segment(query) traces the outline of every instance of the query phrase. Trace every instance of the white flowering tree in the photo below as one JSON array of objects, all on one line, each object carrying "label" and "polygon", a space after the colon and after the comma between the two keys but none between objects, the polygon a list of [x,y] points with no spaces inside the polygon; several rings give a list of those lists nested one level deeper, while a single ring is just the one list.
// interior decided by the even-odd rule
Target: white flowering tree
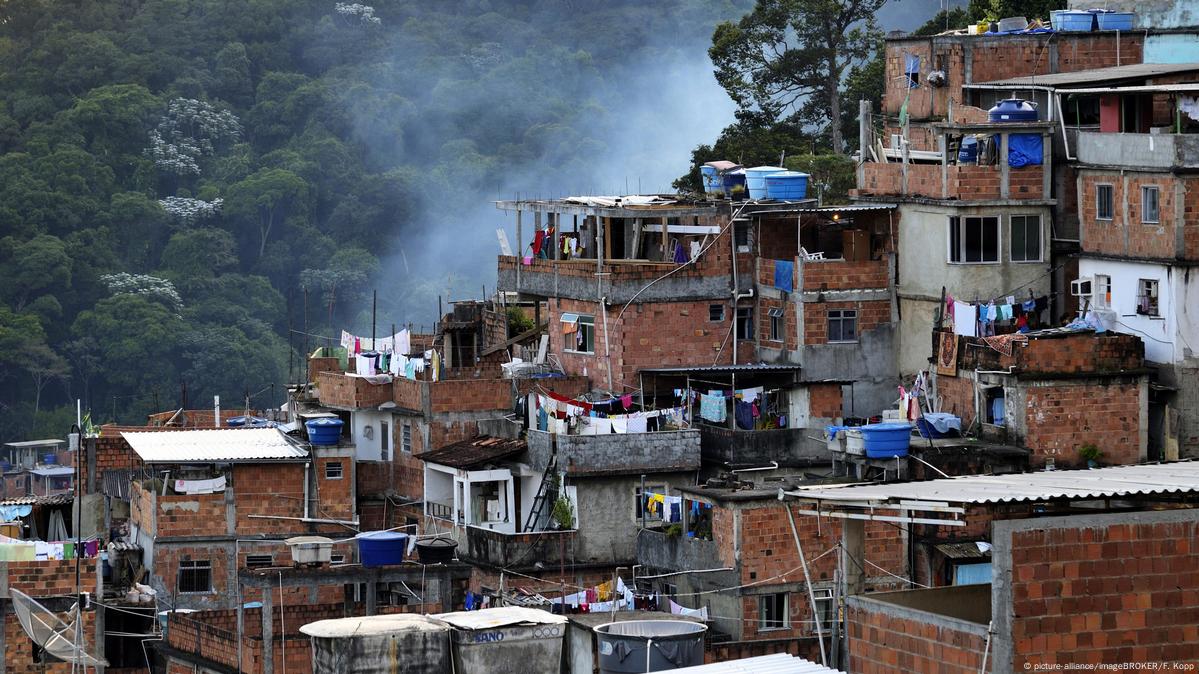
[{"label": "white flowering tree", "polygon": [[373,15],[375,11],[374,7],[358,3],[348,3],[338,2],[335,6],[335,12],[348,21],[369,25],[381,25],[381,19]]},{"label": "white flowering tree", "polygon": [[160,171],[179,176],[195,176],[201,173],[199,162],[201,157],[213,155],[221,146],[240,137],[243,128],[237,117],[229,111],[219,109],[207,102],[195,99],[177,98],[169,102],[166,114],[161,119],[156,129],[150,131],[150,145],[146,151]]},{"label": "white flowering tree", "polygon": [[168,214],[179,224],[185,226],[190,226],[216,216],[220,213],[224,200],[220,198],[209,201],[191,198],[177,197],[166,197],[158,202]]},{"label": "white flowering tree", "polygon": [[176,312],[182,309],[183,305],[182,299],[172,282],[166,279],[149,275],[122,273],[102,275],[100,279],[114,296],[125,295],[141,296],[150,299],[160,301]]}]

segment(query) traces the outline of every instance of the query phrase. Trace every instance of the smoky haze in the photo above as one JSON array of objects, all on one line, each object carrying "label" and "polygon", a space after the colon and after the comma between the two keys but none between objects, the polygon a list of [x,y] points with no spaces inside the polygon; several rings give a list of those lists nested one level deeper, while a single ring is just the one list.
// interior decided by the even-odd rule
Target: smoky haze
[{"label": "smoky haze", "polygon": [[[564,197],[575,194],[672,193],[671,181],[689,170],[690,152],[698,143],[711,142],[733,118],[734,104],[714,80],[707,50],[715,24],[743,13],[749,4],[680,1],[595,11],[589,3],[547,2],[518,18],[487,12],[456,26],[453,40],[431,44],[429,27],[409,24],[393,29],[390,64],[379,67],[371,86],[393,92],[398,99],[387,111],[362,113],[355,121],[365,129],[393,126],[403,131],[396,147],[403,165],[419,167],[413,172],[414,195],[410,210],[397,222],[398,237],[382,246],[377,329],[381,335],[395,323],[429,326],[436,318],[438,300],[476,299],[495,290],[498,227],[503,227],[515,252],[531,240],[531,225],[525,225],[526,242],[515,240],[515,215],[495,209],[496,199]],[[370,331],[370,304],[358,310],[356,328]]]}]

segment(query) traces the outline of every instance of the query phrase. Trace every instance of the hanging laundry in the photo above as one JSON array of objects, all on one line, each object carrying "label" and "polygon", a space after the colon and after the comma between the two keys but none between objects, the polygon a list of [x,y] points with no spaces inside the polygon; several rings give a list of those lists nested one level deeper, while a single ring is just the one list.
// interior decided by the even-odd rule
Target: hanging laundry
[{"label": "hanging laundry", "polygon": [[998,307],[998,320],[1004,320],[1004,321],[1012,319],[1012,306],[1009,304],[1003,304]]},{"label": "hanging laundry", "polygon": [[975,306],[964,302],[955,301],[953,314],[954,318],[954,330],[955,334],[973,337],[977,335],[977,310]]},{"label": "hanging laundry", "polygon": [[540,256],[545,240],[545,233],[542,229],[535,232],[535,237],[532,246],[532,251],[534,256]]},{"label": "hanging laundry", "polygon": [[631,409],[633,404],[633,394],[626,394],[622,396],[621,395],[620,399],[622,406],[627,410]]},{"label": "hanging laundry", "polygon": [[629,415],[627,422],[627,433],[647,433],[648,419],[642,415],[636,414],[634,415]]},{"label": "hanging laundry", "polygon": [[688,609],[676,603],[672,600],[669,600],[670,609],[672,614],[688,616],[689,617],[696,617],[704,621],[708,620],[708,610],[706,606],[701,609]]},{"label": "hanging laundry", "polygon": [[681,244],[676,243],[673,256],[675,264],[684,264],[688,262],[687,252],[686,252]]},{"label": "hanging laundry", "polygon": [[789,260],[774,260],[774,287],[784,292],[789,293],[793,291],[794,265],[793,261]]},{"label": "hanging laundry", "polygon": [[740,400],[735,402],[735,413],[736,423],[738,427],[744,430],[754,430],[754,422],[753,405]]},{"label": "hanging laundry", "polygon": [[704,419],[708,421],[719,423],[726,421],[727,417],[727,413],[725,400],[723,396],[715,396],[708,394],[700,394],[700,416]]},{"label": "hanging laundry", "polygon": [[701,251],[701,242],[696,240],[691,241],[689,246],[690,252],[690,260],[694,261],[698,259]]}]

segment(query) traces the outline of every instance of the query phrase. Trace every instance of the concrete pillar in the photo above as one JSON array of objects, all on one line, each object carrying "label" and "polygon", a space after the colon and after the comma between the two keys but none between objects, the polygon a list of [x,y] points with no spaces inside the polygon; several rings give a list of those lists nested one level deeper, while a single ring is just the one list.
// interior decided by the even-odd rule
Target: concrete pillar
[{"label": "concrete pillar", "polygon": [[864,520],[854,519],[843,519],[842,524],[842,568],[844,573],[845,583],[844,593],[846,597],[865,593],[864,553],[865,549]]},{"label": "concrete pillar", "polygon": [[371,616],[377,614],[377,584],[373,578],[366,582],[365,600],[366,604],[366,615]]},{"label": "concrete pillar", "polygon": [[447,567],[438,573],[437,580],[440,599],[443,612],[449,612],[453,610],[453,587],[450,572]]},{"label": "concrete pillar", "polygon": [[273,588],[267,587],[262,588],[261,611],[263,656],[263,674],[273,674]]},{"label": "concrete pillar", "polygon": [[1009,146],[1009,134],[1005,132],[1000,134],[1000,140],[999,155],[998,159],[1000,171],[1000,196],[1003,200],[1009,198],[1010,192],[1010,167],[1008,162]]}]

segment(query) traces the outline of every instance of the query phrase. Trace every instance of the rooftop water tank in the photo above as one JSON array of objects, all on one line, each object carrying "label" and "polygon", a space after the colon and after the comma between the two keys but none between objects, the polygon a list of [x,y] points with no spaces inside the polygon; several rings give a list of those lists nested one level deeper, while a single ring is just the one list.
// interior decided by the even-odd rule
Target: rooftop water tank
[{"label": "rooftop water tank", "polygon": [[431,538],[416,541],[416,549],[421,564],[448,563],[452,561],[457,547],[457,541],[447,536],[438,536]]},{"label": "rooftop water tank", "polygon": [[300,631],[311,638],[313,674],[390,674],[396,672],[408,674],[449,674],[450,656],[449,626],[428,616],[416,614],[395,614],[323,620],[301,626]]},{"label": "rooftop water tank", "polygon": [[700,623],[675,620],[636,620],[608,623],[595,627],[599,643],[600,674],[625,674],[635,672],[651,672],[671,670],[704,664],[703,640],[708,627]]},{"label": "rooftop water tank", "polygon": [[747,189],[748,193],[750,199],[758,200],[767,198],[766,189],[766,177],[773,174],[785,172],[785,168],[773,166],[759,166],[745,169]]},{"label": "rooftop water tank", "polygon": [[869,424],[861,427],[857,430],[863,435],[865,453],[868,458],[880,459],[902,457],[907,456],[911,440],[911,424],[904,422]]},{"label": "rooftop water tank", "polygon": [[976,163],[978,158],[978,140],[973,136],[965,136],[962,140],[958,155],[958,163]]},{"label": "rooftop water tank", "polygon": [[1098,30],[1113,30],[1128,31],[1133,29],[1134,25],[1135,13],[1131,12],[1123,12],[1108,10],[1091,10],[1095,15]]},{"label": "rooftop water tank", "polygon": [[1052,26],[1056,31],[1071,32],[1089,32],[1094,30],[1095,19],[1095,15],[1090,12],[1079,10],[1064,10],[1051,13],[1052,21]]},{"label": "rooftop water tank", "polygon": [[715,167],[705,164],[700,167],[701,173],[701,177],[705,193],[710,194],[718,194],[722,192],[723,188],[723,180],[718,171]]},{"label": "rooftop water tank", "polygon": [[1023,122],[1037,121],[1038,117],[1037,106],[1035,102],[1016,98],[1002,100],[988,111],[989,119],[991,123]]},{"label": "rooftop water tank", "polygon": [[359,550],[360,563],[365,567],[372,567],[402,564],[408,542],[408,535],[403,533],[386,531],[362,532],[356,536]]},{"label": "rooftop water tank", "polygon": [[806,173],[791,171],[785,171],[765,176],[767,199],[786,200],[798,200],[805,199],[809,177]]},{"label": "rooftop water tank", "polygon": [[745,169],[739,168],[724,173],[722,176],[722,184],[724,193],[728,196],[742,200],[746,198],[746,176]]},{"label": "rooftop water tank", "polygon": [[510,606],[434,615],[435,618],[449,624],[453,629],[451,637],[454,672],[486,672],[490,674],[524,674],[530,672],[560,672],[567,618],[541,609]]},{"label": "rooftop water tank", "polygon": [[339,419],[324,417],[307,421],[305,425],[307,429],[310,442],[315,445],[330,446],[334,446],[338,444],[342,428],[344,423]]}]

